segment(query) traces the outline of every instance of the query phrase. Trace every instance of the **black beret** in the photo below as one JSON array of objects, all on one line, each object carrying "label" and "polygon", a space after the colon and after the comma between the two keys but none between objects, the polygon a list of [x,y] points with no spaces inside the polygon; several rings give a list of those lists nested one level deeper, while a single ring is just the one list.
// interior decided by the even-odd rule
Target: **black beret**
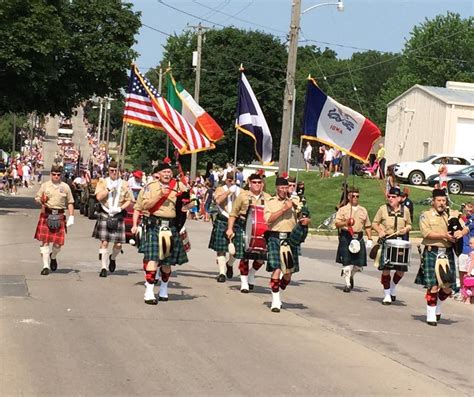
[{"label": "black beret", "polygon": [[255,173],[251,174],[248,178],[248,180],[261,180],[262,178],[260,174]]},{"label": "black beret", "polygon": [[438,197],[445,197],[447,196],[446,191],[445,189],[434,189],[432,192],[432,196],[433,198]]},{"label": "black beret", "polygon": [[397,187],[391,187],[388,194],[391,195],[401,196],[401,192],[399,188]]},{"label": "black beret", "polygon": [[166,162],[163,162],[153,168],[153,173],[156,173],[164,170],[169,169],[171,170],[172,168],[170,164]]},{"label": "black beret", "polygon": [[275,186],[288,186],[289,184],[288,180],[285,178],[281,177],[277,177],[276,179]]}]

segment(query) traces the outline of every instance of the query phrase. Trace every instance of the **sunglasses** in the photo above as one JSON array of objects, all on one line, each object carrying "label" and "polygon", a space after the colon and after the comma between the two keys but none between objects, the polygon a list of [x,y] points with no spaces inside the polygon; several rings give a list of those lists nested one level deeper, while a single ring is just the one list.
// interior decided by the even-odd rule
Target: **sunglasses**
[{"label": "sunglasses", "polygon": [[251,183],[256,184],[262,184],[262,182],[260,181],[251,181]]},{"label": "sunglasses", "polygon": [[399,197],[400,196],[394,195],[389,195],[388,198],[391,199]]},{"label": "sunglasses", "polygon": [[117,172],[117,169],[109,169],[109,172]]},{"label": "sunglasses", "polygon": [[61,176],[61,173],[57,173],[55,172],[50,174],[53,176]]},{"label": "sunglasses", "polygon": [[354,198],[359,198],[359,194],[351,194],[351,197]]}]

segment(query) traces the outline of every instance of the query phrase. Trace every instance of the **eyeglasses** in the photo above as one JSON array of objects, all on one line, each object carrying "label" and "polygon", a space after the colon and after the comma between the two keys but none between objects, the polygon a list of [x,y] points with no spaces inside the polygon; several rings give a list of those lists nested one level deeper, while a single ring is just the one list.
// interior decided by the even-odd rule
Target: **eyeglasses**
[{"label": "eyeglasses", "polygon": [[61,173],[52,172],[51,175],[54,176],[61,176]]},{"label": "eyeglasses", "polygon": [[251,183],[256,184],[262,184],[262,182],[260,181],[251,181]]},{"label": "eyeglasses", "polygon": [[109,171],[110,172],[117,172],[117,169],[110,168]]},{"label": "eyeglasses", "polygon": [[399,196],[393,195],[388,195],[389,200],[390,199],[396,198]]},{"label": "eyeglasses", "polygon": [[296,187],[296,184],[290,184],[287,186],[292,187]]}]

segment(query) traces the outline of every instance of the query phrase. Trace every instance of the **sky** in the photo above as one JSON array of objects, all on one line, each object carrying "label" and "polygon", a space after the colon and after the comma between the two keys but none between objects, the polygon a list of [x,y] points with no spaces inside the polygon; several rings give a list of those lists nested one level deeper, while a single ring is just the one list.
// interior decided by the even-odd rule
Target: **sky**
[{"label": "sky", "polygon": [[[440,14],[444,15],[449,11],[458,13],[464,18],[474,15],[474,0],[344,0],[344,11],[339,13],[335,5],[317,7],[301,16],[300,45],[314,44],[322,48],[328,47],[335,51],[339,58],[349,58],[352,53],[369,49],[387,52],[400,52],[409,37],[413,27]],[[168,35],[179,34],[184,30],[201,22],[203,26],[219,28],[230,26],[251,30],[258,30],[278,36],[284,41],[289,29],[292,0],[129,0],[133,5],[134,10],[142,12],[142,26],[136,39],[137,43],[134,48],[140,54],[137,60],[138,67],[144,72],[160,63]],[[302,0],[302,11],[318,3],[330,2],[338,0]],[[246,58],[252,54],[243,54],[242,63]]]}]

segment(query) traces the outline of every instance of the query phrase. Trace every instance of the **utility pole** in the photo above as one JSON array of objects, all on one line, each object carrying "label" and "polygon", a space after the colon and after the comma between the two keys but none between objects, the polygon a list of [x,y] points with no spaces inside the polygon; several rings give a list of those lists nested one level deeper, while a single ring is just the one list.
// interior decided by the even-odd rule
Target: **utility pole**
[{"label": "utility pole", "polygon": [[100,145],[101,131],[102,118],[103,106],[103,102],[102,98],[99,98],[99,113],[98,130],[97,132],[98,136],[98,142]]},{"label": "utility pole", "polygon": [[[198,105],[199,103],[200,88],[201,66],[202,42],[203,32],[209,28],[203,27],[200,22],[197,26],[193,26],[197,31],[197,49],[196,53],[197,53],[195,61],[196,73],[195,82],[194,99]],[[197,172],[197,153],[191,153],[191,168],[190,173],[191,179],[195,179]],[[194,58],[193,61],[194,64]]]},{"label": "utility pole", "polygon": [[15,149],[16,141],[15,143],[16,137],[16,113],[13,113],[13,130],[12,147],[12,154],[15,150]]},{"label": "utility pole", "polygon": [[279,164],[279,171],[280,175],[284,172],[288,172],[288,164],[290,140],[293,104],[296,98],[294,96],[295,84],[296,62],[297,58],[298,38],[300,27],[301,4],[301,0],[293,0],[291,21],[289,35],[289,43],[287,69],[283,108],[282,126],[280,143]]}]

